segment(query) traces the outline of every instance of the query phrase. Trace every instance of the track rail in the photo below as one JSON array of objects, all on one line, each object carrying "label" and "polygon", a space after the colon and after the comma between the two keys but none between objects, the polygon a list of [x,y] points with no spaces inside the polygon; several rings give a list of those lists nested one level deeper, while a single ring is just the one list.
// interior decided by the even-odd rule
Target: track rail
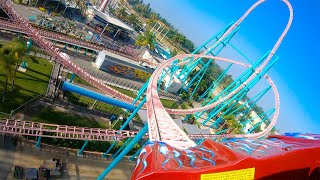
[{"label": "track rail", "polygon": [[[132,138],[136,136],[139,131],[119,130],[107,129],[82,127],[62,125],[44,123],[25,121],[4,119],[6,120],[0,120],[0,133],[20,135],[37,136],[47,137],[52,138],[58,138],[79,140],[83,140],[106,141],[118,141],[122,140],[126,138]],[[208,138],[212,138],[212,135],[200,134],[189,134],[188,136],[193,139]],[[148,139],[148,133],[143,137]]]},{"label": "track rail", "polygon": [[50,124],[33,122],[14,120],[0,120],[0,133],[14,134],[19,135],[38,136],[56,138],[61,138],[79,140],[84,140],[107,141],[117,141],[121,140],[125,138],[133,137],[139,132],[135,131],[117,130],[107,129],[93,128],[81,127],[62,125]]}]

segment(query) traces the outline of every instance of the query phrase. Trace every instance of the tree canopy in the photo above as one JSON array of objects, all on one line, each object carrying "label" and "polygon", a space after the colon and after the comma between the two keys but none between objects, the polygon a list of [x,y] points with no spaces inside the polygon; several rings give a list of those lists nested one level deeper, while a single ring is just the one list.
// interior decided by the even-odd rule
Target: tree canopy
[{"label": "tree canopy", "polygon": [[147,32],[144,32],[144,34],[140,34],[137,39],[135,44],[139,46],[143,46],[149,48],[147,49],[153,50],[155,46],[155,34],[149,31],[145,31]]}]

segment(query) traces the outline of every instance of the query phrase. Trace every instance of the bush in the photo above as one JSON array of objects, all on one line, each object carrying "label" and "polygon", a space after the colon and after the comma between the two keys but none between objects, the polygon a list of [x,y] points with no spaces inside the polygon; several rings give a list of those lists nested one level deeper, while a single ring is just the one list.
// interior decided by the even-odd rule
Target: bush
[{"label": "bush", "polygon": [[187,106],[186,102],[185,102],[181,104],[181,108],[184,109],[188,109],[188,104]]}]

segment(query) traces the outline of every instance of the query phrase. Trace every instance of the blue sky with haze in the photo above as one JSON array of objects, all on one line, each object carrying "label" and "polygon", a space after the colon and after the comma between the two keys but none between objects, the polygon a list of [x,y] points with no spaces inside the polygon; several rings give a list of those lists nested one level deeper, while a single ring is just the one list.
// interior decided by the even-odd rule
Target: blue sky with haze
[{"label": "blue sky with haze", "polygon": [[[276,84],[280,93],[281,103],[280,114],[277,126],[282,132],[294,132],[292,131],[320,133],[320,71],[320,60],[319,56],[320,46],[320,1],[314,0],[290,0],[294,10],[294,19],[290,30],[276,54],[281,58],[275,65],[269,74]],[[181,32],[198,45],[199,45],[229,23],[238,19],[256,1],[254,0],[183,0],[144,0],[145,3],[150,2],[152,9],[159,13],[175,26]],[[270,50],[283,30],[287,22],[289,13],[285,5],[279,0],[269,0],[257,8],[241,25],[241,29],[231,42],[241,49],[251,59],[256,60],[269,50]],[[222,55],[228,55],[228,50]],[[268,104],[268,99],[262,102]]]}]

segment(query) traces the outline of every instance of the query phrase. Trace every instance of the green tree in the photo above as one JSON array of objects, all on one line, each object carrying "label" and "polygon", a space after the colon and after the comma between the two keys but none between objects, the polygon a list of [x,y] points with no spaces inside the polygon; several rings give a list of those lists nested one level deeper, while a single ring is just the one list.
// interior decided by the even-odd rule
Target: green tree
[{"label": "green tree", "polygon": [[152,21],[157,21],[159,18],[159,14],[154,12],[151,12],[150,15],[150,19],[154,20]]},{"label": "green tree", "polygon": [[12,67],[15,63],[15,58],[10,52],[8,49],[4,49],[4,50],[0,52],[0,69],[2,69],[5,74],[5,84],[4,89],[2,102],[5,102],[6,98],[7,88],[8,82],[13,76],[13,69]]},{"label": "green tree", "polygon": [[149,31],[145,31],[143,35],[141,33],[138,37],[138,38],[135,43],[136,45],[145,47],[146,45],[148,49],[153,50],[155,46],[155,42],[156,38],[155,34]]},{"label": "green tree", "polygon": [[11,50],[10,54],[14,56],[15,66],[13,73],[11,88],[11,91],[13,91],[14,86],[16,77],[16,73],[20,64],[21,63],[23,59],[29,58],[29,56],[27,53],[27,47],[26,45],[21,39],[15,38],[6,45],[5,48],[7,48],[11,49]]},{"label": "green tree", "polygon": [[253,131],[256,133],[260,132],[261,130],[261,125],[260,125],[256,127]]},{"label": "green tree", "polygon": [[177,49],[172,49],[174,50],[170,52],[170,56],[173,57],[177,55]]},{"label": "green tree", "polygon": [[127,23],[133,26],[135,30],[139,31],[140,30],[142,25],[138,19],[137,15],[136,15],[132,13],[131,14],[126,16],[126,19],[125,19]]},{"label": "green tree", "polygon": [[279,133],[275,126],[274,126],[269,133],[271,135],[277,135]]},{"label": "green tree", "polygon": [[227,133],[230,133],[239,134],[243,133],[242,129],[242,125],[239,123],[240,122],[236,120],[234,115],[226,115],[228,116],[223,116],[223,118],[225,121],[228,129]]},{"label": "green tree", "polygon": [[126,18],[127,14],[127,13],[124,7],[121,7],[115,10],[115,14],[120,18],[124,20]]}]

